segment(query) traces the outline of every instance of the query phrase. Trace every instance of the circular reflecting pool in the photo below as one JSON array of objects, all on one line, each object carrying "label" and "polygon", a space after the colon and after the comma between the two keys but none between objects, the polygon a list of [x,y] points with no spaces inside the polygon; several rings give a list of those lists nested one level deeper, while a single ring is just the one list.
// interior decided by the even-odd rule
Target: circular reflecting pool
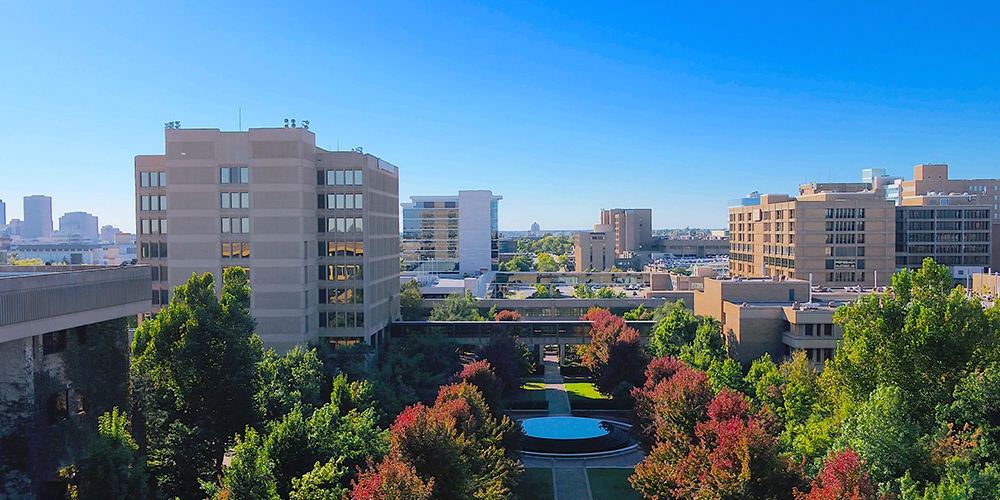
[{"label": "circular reflecting pool", "polygon": [[521,422],[526,436],[550,439],[578,439],[595,438],[609,434],[611,430],[602,426],[602,421],[596,419],[564,416],[558,417],[545,417],[525,419]]},{"label": "circular reflecting pool", "polygon": [[630,435],[628,425],[615,422],[581,417],[559,416],[523,419],[521,423],[524,431],[521,441],[523,451],[534,454],[550,456],[582,455],[606,453],[621,450],[634,445]]}]

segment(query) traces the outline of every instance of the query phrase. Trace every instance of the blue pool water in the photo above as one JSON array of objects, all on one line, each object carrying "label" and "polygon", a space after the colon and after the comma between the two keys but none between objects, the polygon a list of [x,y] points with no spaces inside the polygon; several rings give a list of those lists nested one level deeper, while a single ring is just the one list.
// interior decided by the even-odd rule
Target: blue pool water
[{"label": "blue pool water", "polygon": [[608,435],[610,431],[600,426],[602,421],[595,419],[565,416],[567,417],[546,417],[523,419],[521,423],[527,436],[532,437],[551,439],[581,439],[594,438]]}]

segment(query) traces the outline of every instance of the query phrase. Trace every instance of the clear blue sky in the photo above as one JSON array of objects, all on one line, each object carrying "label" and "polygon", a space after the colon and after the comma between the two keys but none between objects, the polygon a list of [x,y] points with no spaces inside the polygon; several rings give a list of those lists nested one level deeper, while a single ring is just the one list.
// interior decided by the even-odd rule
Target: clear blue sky
[{"label": "clear blue sky", "polygon": [[53,195],[55,216],[71,210],[85,210],[126,230],[133,230],[133,156],[163,153],[163,121],[180,120],[183,126],[236,130],[241,107],[244,127],[280,126],[284,118],[309,119],[321,147],[362,147],[400,167],[400,196],[450,194],[460,189],[491,189],[502,196],[500,229],[527,229],[533,220],[550,229],[586,228],[596,222],[601,207],[652,207],[655,227],[724,227],[727,201],[751,191],[794,192],[799,183],[814,180],[857,181],[863,168],[882,167],[910,178],[915,163],[950,162],[952,177],[1000,177],[1000,35],[997,4],[835,3],[806,8],[801,2],[754,4],[745,3],[661,2],[635,6],[583,2],[375,2],[122,2],[2,2],[0,15],[0,198],[8,204],[8,217],[21,217],[21,197],[32,194]]}]

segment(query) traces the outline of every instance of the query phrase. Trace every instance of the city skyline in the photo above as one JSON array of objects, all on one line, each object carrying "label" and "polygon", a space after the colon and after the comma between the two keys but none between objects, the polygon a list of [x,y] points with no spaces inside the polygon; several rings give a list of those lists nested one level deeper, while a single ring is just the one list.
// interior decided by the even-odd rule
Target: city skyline
[{"label": "city skyline", "polygon": [[131,162],[135,154],[153,154],[163,147],[162,123],[179,119],[183,127],[231,130],[281,126],[284,118],[308,119],[328,150],[360,147],[400,166],[400,198],[486,188],[505,196],[499,215],[499,230],[527,230],[536,220],[544,229],[587,229],[602,208],[645,207],[653,209],[653,227],[725,227],[728,200],[753,192],[788,193],[807,181],[858,181],[863,168],[886,168],[889,174],[907,177],[914,164],[946,162],[956,178],[992,178],[1000,159],[997,95],[997,33],[988,25],[990,5],[971,13],[935,6],[799,9],[732,5],[607,8],[596,4],[452,3],[434,7],[388,2],[347,3],[331,7],[204,5],[183,2],[166,6],[3,5],[0,28],[14,38],[33,42],[0,47],[12,77],[0,82],[5,120],[0,126],[1,199],[7,201],[7,219],[22,218],[20,199],[37,193],[53,197],[52,213],[86,211],[125,231],[134,232]]}]

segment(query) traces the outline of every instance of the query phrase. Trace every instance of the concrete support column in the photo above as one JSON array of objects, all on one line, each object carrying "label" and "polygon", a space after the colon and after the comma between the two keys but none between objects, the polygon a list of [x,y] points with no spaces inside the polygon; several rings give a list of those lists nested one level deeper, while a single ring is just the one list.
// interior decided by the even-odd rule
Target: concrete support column
[{"label": "concrete support column", "polygon": [[565,358],[566,344],[560,343],[558,345],[558,355],[559,365],[563,365],[565,361]]}]

